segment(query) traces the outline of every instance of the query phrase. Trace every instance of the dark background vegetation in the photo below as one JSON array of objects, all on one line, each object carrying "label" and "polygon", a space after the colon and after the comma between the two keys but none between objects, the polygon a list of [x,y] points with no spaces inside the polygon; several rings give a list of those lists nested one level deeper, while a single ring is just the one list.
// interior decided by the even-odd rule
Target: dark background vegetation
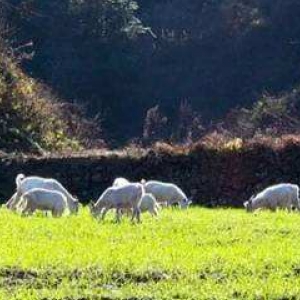
[{"label": "dark background vegetation", "polygon": [[79,198],[82,203],[87,203],[91,200],[96,200],[99,196],[113,181],[117,176],[124,176],[132,181],[155,179],[173,182],[179,185],[186,193],[188,197],[193,197],[193,203],[209,207],[224,206],[242,207],[243,202],[253,194],[272,184],[283,182],[289,182],[300,183],[300,140],[293,137],[286,137],[283,142],[281,138],[275,144],[273,139],[268,139],[274,144],[269,144],[265,141],[249,142],[243,145],[231,142],[223,144],[219,149],[207,147],[207,145],[198,144],[191,147],[180,147],[175,150],[167,144],[160,144],[148,152],[138,155],[134,148],[125,155],[81,156],[63,157],[23,158],[16,159],[4,158],[0,160],[0,200],[7,201],[15,188],[15,178],[18,173],[32,174],[56,178],[69,190]]},{"label": "dark background vegetation", "polygon": [[[163,0],[81,0],[5,0],[0,3],[7,30],[5,37],[15,54],[21,52],[32,58],[20,60],[19,66],[26,74],[48,86],[59,100],[85,107],[83,115],[93,121],[101,130],[101,136],[109,146],[119,146],[133,139],[142,139],[147,143],[153,140],[162,139],[179,142],[196,141],[209,131],[216,130],[215,124],[239,136],[252,136],[257,133],[277,134],[288,127],[294,132],[298,129],[299,107],[300,41],[300,3],[296,0]],[[288,125],[277,120],[288,115]],[[86,138],[93,139],[93,134],[86,133]],[[33,44],[19,50],[19,46]]]},{"label": "dark background vegetation", "polygon": [[[177,183],[198,203],[210,206],[221,205],[239,205],[254,192],[270,184],[283,181],[299,183],[300,123],[300,2],[296,0],[66,0],[0,0],[0,198],[7,199],[14,188],[14,177],[21,172],[57,178],[84,201],[94,198],[118,176],[124,176],[132,180],[156,178]],[[122,148],[121,151],[106,152],[107,148]]]}]

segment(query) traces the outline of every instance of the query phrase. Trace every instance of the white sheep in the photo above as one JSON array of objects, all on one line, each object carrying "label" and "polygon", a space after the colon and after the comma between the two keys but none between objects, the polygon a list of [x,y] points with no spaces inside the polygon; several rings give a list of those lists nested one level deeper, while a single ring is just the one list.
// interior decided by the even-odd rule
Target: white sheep
[{"label": "white sheep", "polygon": [[145,212],[148,211],[153,217],[154,215],[157,216],[158,214],[158,210],[160,209],[160,205],[157,202],[155,198],[152,194],[148,193],[144,193],[141,200],[140,208],[141,212]]},{"label": "white sheep", "polygon": [[143,179],[143,184],[146,193],[151,193],[156,199],[159,204],[163,203],[161,204],[167,203],[167,205],[172,205],[178,203],[181,208],[186,208],[193,202],[189,200],[185,194],[177,185],[170,183],[165,183],[165,182],[150,180],[152,181],[146,181],[146,183]]},{"label": "white sheep", "polygon": [[117,177],[114,181],[112,186],[116,187],[120,187],[126,185],[130,183],[126,178],[120,177],[118,179]]},{"label": "white sheep", "polygon": [[300,211],[299,189],[299,185],[287,183],[280,184],[274,185],[265,189],[256,195],[251,197],[249,201],[243,202],[247,212],[251,212],[257,209],[264,208],[274,211],[278,208],[287,209],[291,211],[293,207]]},{"label": "white sheep", "polygon": [[16,202],[17,192],[15,192],[10,199],[6,202],[4,206],[8,209],[12,209],[13,208],[13,204]]},{"label": "white sheep", "polygon": [[126,185],[119,187],[110,187],[105,190],[100,197],[96,203],[91,203],[90,210],[93,216],[102,215],[102,220],[104,219],[106,214],[108,210],[112,209],[116,209],[116,219],[118,223],[120,221],[121,213],[121,209],[133,209],[132,218],[132,222],[136,216],[137,222],[140,222],[140,207],[142,195],[144,194],[144,189],[141,183],[130,183]]},{"label": "white sheep", "polygon": [[40,188],[34,188],[29,191],[25,193],[21,196],[21,200],[19,203],[23,215],[28,214],[33,214],[36,210],[47,211],[51,211],[53,217],[58,217],[62,216],[65,211],[68,207],[67,201],[67,197],[62,193],[58,191],[52,190],[48,190]]},{"label": "white sheep", "polygon": [[[20,200],[21,194],[22,193],[15,192],[9,200],[5,203],[5,207],[12,210],[16,208]],[[21,184],[21,182],[25,177],[25,175],[23,174],[18,174],[15,180],[17,187]]]},{"label": "white sheep", "polygon": [[[144,194],[143,195],[141,200],[140,209],[141,213],[149,211],[148,212],[153,216],[158,216],[158,210],[162,208],[161,207],[160,204],[158,204],[155,198],[152,194],[146,193]],[[124,213],[126,212],[128,217],[132,212],[132,209],[128,209],[126,210],[122,209],[121,212]]]},{"label": "white sheep", "polygon": [[[152,194],[145,193],[142,197],[141,202],[140,208],[141,212],[144,212],[149,211],[149,212],[153,217],[153,215],[157,216],[158,214],[158,210],[160,207],[155,198]],[[127,179],[120,177],[118,178],[116,178],[113,183],[113,186],[118,187],[124,186],[130,183]],[[132,213],[130,208],[130,210],[127,210],[127,215],[129,215],[129,213]],[[122,212],[123,214],[123,209]]]},{"label": "white sheep", "polygon": [[79,208],[79,204],[78,200],[71,195],[57,180],[50,178],[46,178],[35,176],[30,176],[26,177],[22,174],[19,174],[16,178],[17,194],[9,205],[11,209],[16,209],[20,200],[22,195],[27,192],[34,188],[42,188],[44,189],[58,191],[62,193],[66,196],[69,209],[71,213],[77,213]]}]

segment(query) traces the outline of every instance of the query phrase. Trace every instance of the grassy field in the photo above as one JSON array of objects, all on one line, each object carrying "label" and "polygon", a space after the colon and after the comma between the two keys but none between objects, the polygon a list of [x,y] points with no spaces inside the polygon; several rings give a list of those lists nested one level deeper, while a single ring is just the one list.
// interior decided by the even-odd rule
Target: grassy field
[{"label": "grassy field", "polygon": [[192,208],[187,211],[173,210],[163,210],[158,220],[144,214],[142,225],[133,225],[126,219],[119,225],[114,223],[112,213],[101,223],[91,218],[87,209],[83,209],[79,216],[56,219],[39,215],[25,218],[5,210],[0,210],[0,299],[81,299],[132,299],[293,299],[300,299],[300,214],[284,212],[248,214],[241,210],[211,210],[199,208]]}]

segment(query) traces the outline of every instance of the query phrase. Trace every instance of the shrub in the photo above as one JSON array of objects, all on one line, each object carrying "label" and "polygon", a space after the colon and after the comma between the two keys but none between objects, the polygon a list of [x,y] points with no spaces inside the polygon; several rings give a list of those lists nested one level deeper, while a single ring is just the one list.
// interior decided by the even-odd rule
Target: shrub
[{"label": "shrub", "polygon": [[97,141],[101,141],[102,146],[103,142],[100,138],[100,131],[93,121],[85,119],[80,109],[75,110],[73,105],[69,105],[65,106],[58,102],[48,87],[38,82],[24,74],[24,73],[3,46],[0,50],[0,148],[7,152],[15,151],[43,153],[47,151],[62,151],[67,149],[78,150],[88,146],[92,138]]}]

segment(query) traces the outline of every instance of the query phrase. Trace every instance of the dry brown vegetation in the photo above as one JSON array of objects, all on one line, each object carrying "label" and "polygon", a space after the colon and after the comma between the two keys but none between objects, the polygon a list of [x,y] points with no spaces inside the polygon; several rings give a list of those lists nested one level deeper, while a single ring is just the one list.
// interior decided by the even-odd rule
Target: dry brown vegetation
[{"label": "dry brown vegetation", "polygon": [[[223,134],[216,131],[213,131],[194,143],[184,144],[180,144],[164,142],[155,142],[151,147],[147,148],[149,152],[150,150],[156,153],[176,155],[182,155],[180,154],[188,155],[201,149],[206,150],[214,150],[218,152],[237,152],[258,147],[264,147],[269,148],[273,150],[279,150],[289,146],[294,145],[300,146],[300,135],[294,134],[286,134],[279,136],[275,137],[261,134],[256,135],[251,138],[247,138],[233,137],[230,135]],[[135,146],[132,145],[130,149],[134,149]],[[132,153],[135,151],[131,150],[130,153]]]},{"label": "dry brown vegetation", "polygon": [[94,145],[103,146],[103,142],[100,138],[101,131],[94,121],[85,119],[81,108],[70,104],[64,104],[57,100],[48,87],[27,76],[19,67],[16,59],[11,56],[11,51],[2,44],[0,51],[0,149],[5,152],[26,152],[44,154],[48,151],[80,150],[86,146]]},{"label": "dry brown vegetation", "polygon": [[100,193],[110,185],[116,177],[121,176],[133,181],[154,179],[173,182],[179,185],[188,195],[194,197],[194,203],[209,206],[242,206],[243,201],[247,199],[253,194],[270,185],[282,182],[300,183],[300,137],[289,135],[278,138],[262,137],[250,140],[234,139],[224,139],[220,143],[221,137],[216,135],[210,140],[210,144],[203,141],[187,146],[181,146],[158,142],[151,148],[146,148],[132,146],[125,149],[112,151],[96,150],[83,151],[76,153],[60,153],[43,156],[19,156],[15,157],[3,156],[0,160],[0,195],[4,199],[8,199],[15,187],[14,179],[17,174],[21,172],[27,175],[33,174],[47,177],[54,177],[61,181],[72,193],[78,195],[79,199],[84,202],[98,197]]}]

